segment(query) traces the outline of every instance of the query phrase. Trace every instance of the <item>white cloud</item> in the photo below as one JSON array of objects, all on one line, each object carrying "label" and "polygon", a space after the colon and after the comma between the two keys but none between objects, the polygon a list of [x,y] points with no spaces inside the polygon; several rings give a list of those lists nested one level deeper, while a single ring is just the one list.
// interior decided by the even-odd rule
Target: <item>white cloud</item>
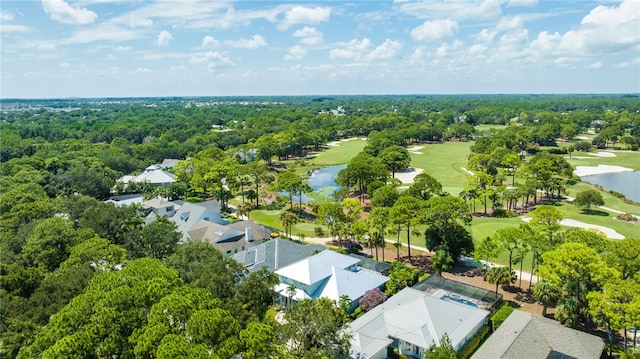
[{"label": "white cloud", "polygon": [[201,47],[202,46],[204,48],[212,47],[216,47],[219,45],[219,41],[214,38],[215,37],[209,36],[208,35],[203,38]]},{"label": "white cloud", "polygon": [[251,49],[255,49],[267,45],[267,43],[262,36],[256,34],[252,38],[248,39],[241,38],[237,40],[226,40],[224,43],[228,46],[238,48]]},{"label": "white cloud", "polygon": [[371,41],[367,37],[360,41],[359,42],[356,38],[347,43],[338,44],[341,48],[331,49],[329,55],[331,59],[349,59],[356,60],[361,58],[363,53],[368,50],[371,46]]},{"label": "white cloud", "polygon": [[318,7],[312,8],[299,6],[295,6],[284,13],[284,18],[278,26],[278,29],[282,30],[286,30],[290,27],[297,24],[318,24],[329,20],[331,13],[331,8],[325,7]]},{"label": "white cloud", "polygon": [[0,12],[0,20],[3,21],[9,21],[13,20],[14,16],[13,12],[2,10]]},{"label": "white cloud", "polygon": [[174,39],[173,38],[171,34],[168,31],[164,30],[158,35],[158,36],[155,43],[159,46],[166,46],[170,43],[168,42]]},{"label": "white cloud", "polygon": [[582,19],[580,26],[564,33],[556,32],[552,33],[545,31],[540,32],[535,40],[531,42],[530,47],[533,54],[538,57],[556,59],[556,63],[567,66],[571,61],[579,62],[611,55],[630,49],[636,48],[640,42],[640,3],[636,0],[625,0],[617,6],[606,7],[598,6]]},{"label": "white cloud", "polygon": [[136,74],[145,73],[149,73],[153,72],[152,70],[148,68],[144,68],[138,67],[131,73]]},{"label": "white cloud", "polygon": [[508,7],[534,7],[538,5],[538,0],[509,0],[507,4]]},{"label": "white cloud", "polygon": [[154,22],[150,18],[142,16],[132,13],[123,16],[118,19],[118,22],[125,24],[131,28],[145,27],[148,28],[153,26]]},{"label": "white cloud", "polygon": [[42,5],[45,12],[49,15],[52,20],[62,23],[67,24],[83,25],[93,23],[97,17],[97,14],[92,11],[85,8],[81,8],[73,7],[68,3],[63,0],[42,0]]},{"label": "white cloud", "polygon": [[138,39],[146,35],[142,30],[134,30],[123,28],[112,23],[106,22],[91,28],[76,30],[69,38],[58,41],[58,44],[65,45],[69,44],[86,43],[97,41],[125,41]]},{"label": "white cloud", "polygon": [[500,0],[484,0],[462,1],[423,0],[421,1],[396,1],[397,7],[400,12],[419,18],[425,19],[442,18],[450,18],[456,20],[484,20],[497,18],[501,15]]},{"label": "white cloud", "polygon": [[289,48],[288,52],[284,57],[285,60],[300,60],[302,59],[306,56],[307,52],[303,47],[299,45],[296,45],[290,48]]},{"label": "white cloud", "polygon": [[636,66],[640,65],[640,57],[638,57],[630,61],[627,61],[614,65],[614,67],[618,68],[622,68],[633,67],[631,66],[638,67]]},{"label": "white cloud", "polygon": [[224,56],[218,52],[210,51],[203,54],[199,54],[194,56],[190,58],[189,62],[195,64],[204,64],[211,71],[217,68],[230,67],[234,66],[234,63],[228,58]]},{"label": "white cloud", "polygon": [[3,33],[24,32],[30,32],[34,31],[34,29],[30,27],[22,25],[6,24],[2,23],[4,24],[0,24],[0,32]]},{"label": "white cloud", "polygon": [[305,45],[311,46],[321,44],[323,41],[323,33],[319,31],[314,27],[308,27],[306,26],[301,29],[296,30],[291,36],[301,38],[299,42]]},{"label": "white cloud", "polygon": [[455,40],[451,45],[446,43],[442,44],[436,51],[436,56],[441,58],[445,57],[450,56],[452,52],[457,52],[457,51],[462,49],[463,45],[462,41],[456,40]]},{"label": "white cloud", "polygon": [[399,51],[403,47],[399,41],[394,41],[386,39],[383,43],[377,47],[370,53],[366,57],[367,60],[371,60],[388,59],[395,57]]},{"label": "white cloud", "polygon": [[411,32],[411,37],[417,41],[433,41],[442,39],[450,36],[457,31],[459,26],[457,22],[449,19],[439,20],[427,21],[415,28]]},{"label": "white cloud", "polygon": [[130,51],[133,48],[130,46],[118,46],[114,48],[115,51],[120,52]]},{"label": "white cloud", "polygon": [[609,25],[620,24],[640,19],[640,2],[636,0],[625,0],[618,7],[614,6],[608,7],[600,5],[595,8],[586,16],[582,20],[581,24]]},{"label": "white cloud", "polygon": [[505,17],[501,18],[496,28],[497,30],[502,31],[510,30],[522,27],[523,25],[523,21],[521,17],[517,16],[507,16],[509,17]]},{"label": "white cloud", "polygon": [[603,65],[601,61],[596,61],[596,62],[589,64],[586,66],[584,67],[590,69],[595,69],[602,68]]}]

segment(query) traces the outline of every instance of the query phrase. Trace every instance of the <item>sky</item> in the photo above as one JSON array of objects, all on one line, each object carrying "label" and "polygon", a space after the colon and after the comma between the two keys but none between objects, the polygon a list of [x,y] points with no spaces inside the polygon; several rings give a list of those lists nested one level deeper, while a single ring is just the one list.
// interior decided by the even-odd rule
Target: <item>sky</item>
[{"label": "sky", "polygon": [[0,0],[1,98],[129,97],[382,94],[491,94],[640,93],[640,0],[414,0],[379,1],[375,0],[282,2],[278,1],[122,0]]}]

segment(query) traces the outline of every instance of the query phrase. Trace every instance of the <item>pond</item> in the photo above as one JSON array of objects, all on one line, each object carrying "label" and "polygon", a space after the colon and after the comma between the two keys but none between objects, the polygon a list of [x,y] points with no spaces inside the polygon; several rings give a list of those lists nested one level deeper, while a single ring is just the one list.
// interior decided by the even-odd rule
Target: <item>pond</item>
[{"label": "pond", "polygon": [[582,181],[598,185],[608,190],[612,190],[623,194],[628,199],[636,202],[640,202],[640,171],[635,171],[631,172],[621,172],[609,173],[587,176],[581,177]]},{"label": "pond", "polygon": [[[313,188],[314,192],[319,193],[329,198],[334,192],[340,188],[335,181],[338,172],[346,167],[346,165],[335,165],[326,167],[316,170],[311,173],[307,183]],[[309,202],[314,200],[308,196],[303,194],[302,197],[302,202]],[[299,201],[299,196],[293,196],[293,201],[295,202]],[[289,195],[286,193],[280,193],[284,195]]]}]

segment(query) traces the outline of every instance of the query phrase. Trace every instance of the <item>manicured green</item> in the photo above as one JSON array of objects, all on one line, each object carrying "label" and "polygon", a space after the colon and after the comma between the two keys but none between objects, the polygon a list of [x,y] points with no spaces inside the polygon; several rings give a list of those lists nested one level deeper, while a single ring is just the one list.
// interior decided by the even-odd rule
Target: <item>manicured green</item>
[{"label": "manicured green", "polygon": [[505,128],[507,126],[496,124],[482,124],[474,127],[477,133],[479,133],[491,130],[501,130]]},{"label": "manicured green", "polygon": [[467,165],[468,156],[470,153],[470,147],[474,142],[445,142],[437,144],[422,144],[423,148],[418,150],[421,154],[411,153],[412,160],[411,165],[416,168],[420,168],[438,180],[443,186],[444,191],[456,196],[462,191],[470,176],[461,169]]},{"label": "manicured green", "polygon": [[574,168],[577,166],[597,166],[601,164],[618,166],[640,170],[640,152],[622,151],[606,151],[602,150],[599,152],[610,152],[615,154],[615,157],[602,157],[594,155],[597,152],[584,153],[586,152],[572,152],[571,157],[567,155],[565,157]]},{"label": "manicured green", "polygon": [[[256,222],[279,230],[284,231],[284,226],[280,222],[279,217],[281,212],[286,209],[281,210],[254,210],[250,212],[249,217],[252,220]],[[321,225],[318,224],[301,221],[292,226],[291,235],[297,236],[316,237],[314,228]]]},{"label": "manicured green", "polygon": [[[604,206],[610,208],[627,213],[632,213],[640,216],[640,206],[628,203],[626,203],[621,199],[612,195],[605,191],[601,191],[602,196],[605,203]],[[595,186],[585,182],[577,182],[574,184],[570,184],[567,188],[567,196],[575,198],[578,192],[584,191],[584,190],[597,188]]]},{"label": "manicured green", "polygon": [[367,141],[360,138],[352,138],[346,141],[342,141],[336,146],[325,146],[326,149],[320,152],[311,159],[310,159],[309,163],[316,166],[328,166],[342,164],[346,164],[366,146]]}]

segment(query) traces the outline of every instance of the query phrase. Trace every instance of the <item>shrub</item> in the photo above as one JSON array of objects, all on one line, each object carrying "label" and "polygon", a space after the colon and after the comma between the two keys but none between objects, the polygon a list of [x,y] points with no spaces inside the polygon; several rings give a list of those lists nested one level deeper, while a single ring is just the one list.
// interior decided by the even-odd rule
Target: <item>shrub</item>
[{"label": "shrub", "polygon": [[283,202],[274,202],[263,206],[263,209],[268,210],[278,210],[282,209],[287,206],[287,203]]},{"label": "shrub", "polygon": [[513,211],[500,208],[493,211],[493,215],[491,216],[498,218],[510,218],[517,217],[517,213],[516,213]]},{"label": "shrub", "polygon": [[314,232],[316,236],[321,237],[325,235],[324,230],[322,227],[318,226],[314,228]]},{"label": "shrub", "polygon": [[554,154],[561,155],[567,154],[568,153],[566,148],[551,148],[547,149],[547,152]]},{"label": "shrub", "polygon": [[615,219],[631,222],[637,222],[638,220],[639,219],[632,214],[630,213],[625,213],[623,214],[619,214],[615,216]]},{"label": "shrub", "polygon": [[493,314],[490,319],[492,323],[492,330],[495,331],[507,318],[514,310],[513,306],[512,308],[508,303],[506,303],[502,305],[500,309]]},{"label": "shrub", "polygon": [[387,297],[385,293],[381,292],[378,288],[376,288],[366,291],[360,300],[360,308],[365,311],[369,311],[377,306],[387,300]]},{"label": "shrub", "polygon": [[470,357],[476,350],[488,335],[490,330],[490,326],[485,326],[465,344],[457,354],[458,359],[465,359]]},{"label": "shrub", "polygon": [[584,141],[580,141],[575,144],[574,147],[577,150],[575,151],[589,152],[593,149],[593,145],[591,143]]}]

